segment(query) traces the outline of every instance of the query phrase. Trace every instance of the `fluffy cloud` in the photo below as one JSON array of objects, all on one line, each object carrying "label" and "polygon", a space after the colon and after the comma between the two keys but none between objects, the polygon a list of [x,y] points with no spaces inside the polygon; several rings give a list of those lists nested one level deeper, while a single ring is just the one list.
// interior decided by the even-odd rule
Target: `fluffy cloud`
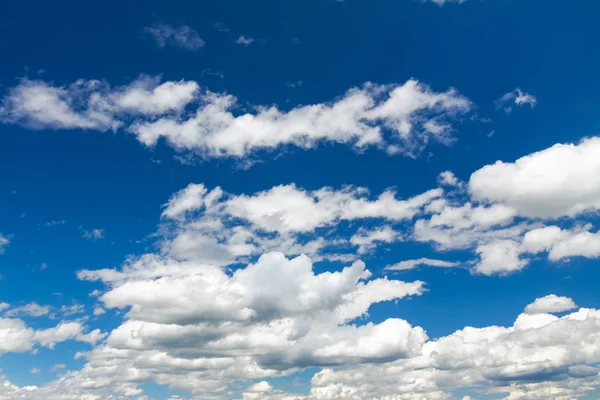
[{"label": "fluffy cloud", "polygon": [[[140,142],[152,147],[161,137],[178,150],[187,150],[198,153],[205,157],[246,157],[259,150],[272,150],[284,145],[292,145],[306,149],[313,148],[320,142],[347,144],[359,149],[374,145],[391,154],[418,155],[431,139],[449,145],[453,140],[451,122],[469,113],[472,107],[471,102],[452,89],[445,92],[435,92],[425,85],[412,79],[401,85],[378,85],[367,83],[330,102],[297,107],[284,112],[275,106],[267,107],[257,106],[245,113],[234,96],[201,90],[195,82],[184,81],[159,83],[159,79],[143,76],[128,85],[111,88],[106,82],[80,80],[68,86],[53,86],[49,83],[24,79],[4,97],[0,111],[0,119],[5,122],[16,123],[35,128],[115,130],[122,126],[137,137]],[[194,114],[179,115],[192,100],[199,102],[200,106]]]},{"label": "fluffy cloud", "polygon": [[173,27],[173,26],[162,24],[158,24],[153,26],[144,28],[145,32],[152,36],[159,48],[163,48],[168,45],[183,48],[190,51],[197,51],[206,45],[197,32],[188,26]]},{"label": "fluffy cloud", "polygon": [[550,226],[529,231],[524,237],[523,242],[524,251],[533,253],[548,252],[548,259],[556,261],[570,257],[579,256],[590,258],[596,258],[600,257],[600,233],[592,233],[585,229],[590,227],[582,229],[564,230],[555,226]]},{"label": "fluffy cloud", "polygon": [[532,303],[525,307],[525,313],[530,314],[558,313],[566,311],[571,310],[577,307],[577,306],[573,300],[567,297],[559,297],[553,294],[537,299]]},{"label": "fluffy cloud", "polygon": [[14,318],[0,318],[0,355],[11,352],[14,353],[19,353],[33,350],[35,346],[39,345],[44,347],[53,348],[55,344],[71,340],[75,340],[95,344],[105,336],[98,329],[87,334],[83,333],[85,328],[80,322],[68,322],[64,321],[55,327],[39,330],[35,330],[27,326],[22,320]]},{"label": "fluffy cloud", "polygon": [[600,206],[600,181],[596,178],[600,173],[600,138],[596,137],[583,140],[580,144],[557,144],[545,150],[523,157],[512,163],[499,162],[484,167],[472,174],[469,183],[469,190],[474,199],[479,201],[500,202],[515,209],[523,216],[552,219],[564,216],[573,217],[583,212],[597,210]]},{"label": "fluffy cloud", "polygon": [[103,131],[114,130],[124,125],[129,116],[144,116],[149,117],[167,113],[180,111],[193,100],[198,87],[197,83],[184,81],[160,83],[158,78],[142,76],[127,85],[118,87],[112,87],[104,82],[93,80],[79,80],[69,86],[55,86],[40,80],[32,80],[24,79],[5,96],[0,107],[0,118],[3,122],[20,124],[36,129],[87,129]]},{"label": "fluffy cloud", "polygon": [[[197,110],[196,115],[184,120],[164,118],[154,122],[135,124],[129,128],[145,144],[153,146],[162,136],[177,149],[199,151],[206,155],[215,157],[228,156],[241,157],[260,149],[271,149],[288,144],[303,148],[311,148],[321,141],[350,144],[357,148],[375,145],[383,147],[391,153],[417,154],[430,139],[446,142],[451,140],[448,119],[467,113],[471,107],[470,101],[451,90],[443,93],[436,93],[416,81],[410,81],[400,86],[380,86],[366,83],[362,88],[352,89],[333,103],[301,106],[284,113],[274,106],[269,108],[259,107],[252,113],[233,115],[232,110],[237,106],[237,99],[229,95],[221,95],[207,92],[202,97],[203,106]],[[394,134],[384,138],[384,128]]]}]

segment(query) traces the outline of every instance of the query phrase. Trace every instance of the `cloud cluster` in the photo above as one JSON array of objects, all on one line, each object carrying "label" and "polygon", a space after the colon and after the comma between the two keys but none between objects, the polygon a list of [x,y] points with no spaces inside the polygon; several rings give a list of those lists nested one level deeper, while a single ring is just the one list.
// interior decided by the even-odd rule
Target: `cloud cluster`
[{"label": "cloud cluster", "polygon": [[[314,148],[320,141],[349,145],[358,150],[376,146],[390,154],[418,155],[431,140],[450,145],[453,140],[452,122],[466,116],[472,108],[471,102],[453,89],[443,92],[435,92],[425,85],[412,79],[401,85],[378,85],[370,83],[349,90],[342,96],[330,102],[301,106],[284,111],[275,106],[258,106],[245,110],[232,95],[200,90],[198,83],[187,81],[159,83],[158,79],[143,76],[127,85],[114,87],[100,81],[80,80],[68,86],[55,86],[45,81],[24,79],[4,97],[0,111],[0,119],[6,123],[18,123],[32,128],[114,130],[121,128],[134,135],[145,145],[153,146],[162,138],[178,151],[190,151],[206,157],[247,157],[260,150],[272,150],[285,145],[291,145],[305,149]],[[192,101],[199,104],[195,111],[183,112]]]}]

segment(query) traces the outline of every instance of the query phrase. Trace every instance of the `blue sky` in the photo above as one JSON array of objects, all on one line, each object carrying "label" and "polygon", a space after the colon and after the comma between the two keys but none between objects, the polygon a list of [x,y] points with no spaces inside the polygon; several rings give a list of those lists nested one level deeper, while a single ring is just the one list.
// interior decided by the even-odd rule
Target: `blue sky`
[{"label": "blue sky", "polygon": [[600,299],[598,292],[600,245],[600,127],[599,30],[596,21],[600,6],[592,2],[555,0],[377,1],[352,0],[105,2],[100,6],[75,1],[47,2],[29,0],[2,4],[0,14],[0,324],[0,399],[264,399],[268,400],[381,399],[596,399],[600,391]]}]

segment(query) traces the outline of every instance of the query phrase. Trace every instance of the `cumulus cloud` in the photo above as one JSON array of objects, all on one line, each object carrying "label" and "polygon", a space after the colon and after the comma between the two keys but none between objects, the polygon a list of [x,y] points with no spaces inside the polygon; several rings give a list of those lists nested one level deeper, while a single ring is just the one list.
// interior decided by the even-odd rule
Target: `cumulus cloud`
[{"label": "cumulus cloud", "polygon": [[138,116],[152,117],[167,113],[180,111],[193,100],[198,87],[197,83],[185,81],[160,83],[159,79],[142,75],[128,85],[112,87],[106,82],[94,80],[79,80],[69,86],[56,86],[40,80],[22,79],[16,87],[11,88],[3,99],[0,108],[0,120],[6,123],[16,123],[35,129],[85,129],[102,131],[115,130],[124,125],[128,118]]},{"label": "cumulus cloud", "polygon": [[553,261],[558,261],[566,258],[578,256],[589,258],[600,258],[600,233],[592,233],[585,229],[564,230],[556,226],[549,226],[529,231],[524,237],[523,242],[524,251],[532,253],[548,252],[548,258]]},{"label": "cumulus cloud", "polygon": [[587,211],[593,211],[600,208],[600,181],[596,178],[600,172],[600,138],[593,137],[576,144],[557,144],[547,149],[523,157],[512,163],[498,161],[494,164],[483,167],[471,175],[468,189],[475,200],[492,202],[500,202],[515,209],[523,216],[550,219],[566,216],[573,217]]},{"label": "cumulus cloud", "polygon": [[576,308],[577,306],[574,301],[570,298],[562,296],[560,297],[553,294],[541,298],[537,298],[534,302],[526,306],[525,313],[530,314],[537,314],[558,313],[571,310]]},{"label": "cumulus cloud", "polygon": [[52,349],[56,344],[70,340],[75,340],[94,344],[104,336],[99,330],[86,334],[84,333],[85,327],[79,322],[75,322],[63,321],[56,326],[48,329],[35,330],[27,326],[21,319],[13,318],[0,318],[0,355],[7,353],[20,353],[33,350],[37,346],[47,347]]},{"label": "cumulus cloud", "polygon": [[[17,123],[32,128],[110,130],[116,130],[121,127],[147,146],[153,146],[162,138],[178,151],[188,151],[209,158],[228,157],[245,158],[261,150],[272,150],[287,145],[308,149],[313,148],[322,142],[345,144],[359,150],[375,146],[391,154],[401,154],[416,157],[431,140],[448,145],[454,141],[452,123],[471,112],[472,103],[453,89],[443,92],[436,92],[416,80],[410,80],[401,85],[379,85],[367,83],[360,87],[351,89],[333,101],[297,107],[284,111],[275,106],[255,106],[245,110],[232,95],[201,90],[195,81],[171,81],[160,84],[158,79],[142,76],[128,85],[112,88],[106,81],[80,80],[68,86],[55,86],[45,81],[24,79],[4,97],[0,111],[0,120],[6,123]],[[193,101],[200,104],[196,111],[182,114],[186,106]]]},{"label": "cumulus cloud", "polygon": [[190,27],[185,25],[177,27],[163,24],[157,24],[152,26],[144,28],[144,30],[147,34],[151,35],[159,48],[163,48],[167,46],[173,46],[182,48],[191,51],[197,51],[204,47],[205,43],[196,31]]}]

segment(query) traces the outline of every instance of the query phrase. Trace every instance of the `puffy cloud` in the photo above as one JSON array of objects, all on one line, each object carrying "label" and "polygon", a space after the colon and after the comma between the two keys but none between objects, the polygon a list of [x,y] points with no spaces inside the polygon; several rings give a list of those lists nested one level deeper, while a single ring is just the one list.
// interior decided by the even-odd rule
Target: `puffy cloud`
[{"label": "puffy cloud", "polygon": [[30,370],[30,373],[33,374],[38,374],[42,371],[41,370],[37,368],[34,368]]},{"label": "puffy cloud", "polygon": [[515,209],[523,216],[548,219],[566,216],[573,217],[583,212],[600,209],[600,181],[596,178],[600,173],[600,137],[586,139],[578,144],[557,144],[545,150],[523,157],[512,163],[499,162],[484,167],[472,174],[469,183],[469,190],[473,198],[480,201],[499,202]]},{"label": "puffy cloud", "polygon": [[566,311],[571,310],[577,307],[574,301],[570,298],[561,296],[561,297],[552,294],[541,298],[537,298],[534,302],[526,306],[525,313],[529,314],[552,313],[558,313]]},{"label": "puffy cloud", "polygon": [[34,346],[39,345],[46,347],[53,348],[55,344],[71,340],[76,340],[95,344],[97,341],[90,340],[90,335],[99,337],[102,335],[99,331],[91,334],[83,334],[84,326],[77,322],[62,322],[55,327],[39,330],[35,330],[27,326],[22,320],[14,318],[0,318],[0,355],[9,352],[17,353],[26,352],[34,349]]},{"label": "puffy cloud", "polygon": [[[177,149],[199,151],[205,156],[216,157],[230,156],[243,157],[259,149],[271,150],[282,145],[292,145],[307,149],[322,141],[349,144],[357,148],[376,145],[384,148],[390,153],[417,154],[430,139],[447,143],[451,141],[449,120],[469,112],[472,104],[453,90],[438,94],[412,79],[403,85],[386,86],[366,84],[361,88],[352,89],[332,103],[324,103],[297,107],[285,112],[275,107],[257,107],[254,112],[236,115],[232,112],[237,106],[237,99],[233,96],[206,92],[201,95],[202,106],[188,119],[163,118],[156,121],[134,124],[128,129],[147,145],[153,145],[162,137]],[[384,131],[393,132],[391,136],[384,136]]]},{"label": "puffy cloud", "polygon": [[421,258],[419,259],[402,261],[398,263],[391,265],[386,266],[384,270],[393,271],[400,271],[409,270],[417,268],[421,266],[427,266],[445,268],[451,268],[458,267],[460,264],[457,262],[451,262],[426,258]]},{"label": "puffy cloud", "polygon": [[310,399],[419,399],[440,399],[455,398],[450,394],[459,388],[464,393],[465,389],[477,387],[477,392],[484,394],[507,394],[507,399],[562,399],[590,395],[597,384],[598,369],[590,365],[596,363],[600,356],[600,338],[596,333],[600,319],[600,312],[596,310],[582,309],[574,313],[558,318],[548,314],[520,315],[511,327],[492,326],[480,328],[468,327],[424,344],[418,356],[375,365],[361,365],[342,368],[325,368],[314,376],[311,383]]},{"label": "puffy cloud", "polygon": [[440,189],[435,189],[406,200],[397,200],[392,190],[384,191],[374,202],[367,198],[368,190],[364,188],[348,187],[337,191],[327,187],[311,192],[300,189],[293,185],[277,186],[269,190],[250,196],[241,195],[231,199],[226,204],[226,209],[228,213],[235,217],[247,220],[264,230],[284,232],[289,231],[305,232],[334,223],[340,220],[350,220],[366,218],[380,218],[397,221],[411,218],[419,212],[423,206],[436,197],[440,197],[444,192]]},{"label": "puffy cloud", "polygon": [[221,189],[217,188],[209,192],[209,190],[202,184],[190,184],[185,188],[174,194],[165,206],[165,209],[162,214],[163,217],[171,218],[175,218],[181,215],[201,208],[210,206],[215,201],[219,200],[223,193]]},{"label": "puffy cloud", "polygon": [[521,257],[520,244],[512,240],[496,240],[489,243],[479,245],[476,250],[480,258],[480,260],[474,269],[474,272],[486,275],[492,275],[496,274],[505,275],[518,271],[524,268],[529,263]]},{"label": "puffy cloud", "polygon": [[168,45],[183,48],[190,51],[197,51],[203,47],[204,47],[205,43],[200,37],[198,33],[190,27],[185,25],[178,27],[162,24],[158,24],[150,27],[143,28],[145,32],[152,36],[159,48],[163,48]]},{"label": "puffy cloud", "polygon": [[[343,96],[331,102],[297,107],[285,112],[276,107],[254,107],[251,111],[244,113],[233,95],[213,93],[199,88],[198,83],[186,81],[160,83],[158,78],[142,76],[128,85],[112,88],[104,81],[80,80],[68,86],[53,86],[45,82],[24,79],[4,97],[0,111],[0,120],[9,123],[17,123],[35,128],[113,130],[123,127],[146,145],[152,146],[162,137],[177,150],[188,150],[206,157],[247,157],[259,150],[271,150],[286,145],[309,149],[324,141],[350,145],[357,149],[375,145],[391,154],[418,155],[431,139],[449,145],[453,140],[451,122],[469,113],[472,107],[471,102],[452,89],[445,92],[436,92],[415,80],[410,80],[402,85],[377,85],[370,83],[350,90]],[[191,101],[198,101],[201,105],[192,115],[180,115]],[[177,37],[173,30],[166,29],[170,39]],[[160,29],[151,28],[151,32],[160,33]]]},{"label": "puffy cloud", "polygon": [[115,130],[124,125],[128,116],[142,116],[151,117],[171,112],[179,112],[195,98],[199,86],[194,82],[185,81],[160,83],[159,79],[146,76],[142,76],[125,86],[111,87],[107,83],[95,80],[79,80],[69,86],[55,86],[40,80],[22,79],[18,85],[10,90],[3,100],[0,109],[0,120],[9,123],[17,123],[36,129],[86,129],[102,131]]},{"label": "puffy cloud", "polygon": [[[111,333],[104,345],[93,350],[88,356],[90,371],[100,372],[103,364],[120,365],[135,375],[148,377],[159,383],[198,393],[217,391],[224,385],[239,379],[256,379],[279,376],[304,367],[369,362],[415,356],[428,338],[423,330],[399,319],[390,319],[377,324],[356,325],[351,322],[365,315],[373,304],[395,300],[424,293],[423,282],[405,282],[383,278],[373,279],[363,262],[356,262],[340,271],[315,274],[311,260],[305,256],[289,259],[280,253],[267,253],[257,261],[228,275],[222,268],[190,262],[181,262],[147,255],[116,270],[80,271],[79,278],[87,280],[102,280],[109,288],[100,298],[106,308],[127,308],[126,321]],[[138,384],[131,380],[125,387]]]},{"label": "puffy cloud", "polygon": [[590,258],[596,258],[600,257],[600,234],[590,232],[585,229],[564,230],[556,226],[550,226],[529,231],[523,238],[523,246],[524,250],[532,253],[547,252],[550,260],[556,261],[570,257],[579,256]]}]

